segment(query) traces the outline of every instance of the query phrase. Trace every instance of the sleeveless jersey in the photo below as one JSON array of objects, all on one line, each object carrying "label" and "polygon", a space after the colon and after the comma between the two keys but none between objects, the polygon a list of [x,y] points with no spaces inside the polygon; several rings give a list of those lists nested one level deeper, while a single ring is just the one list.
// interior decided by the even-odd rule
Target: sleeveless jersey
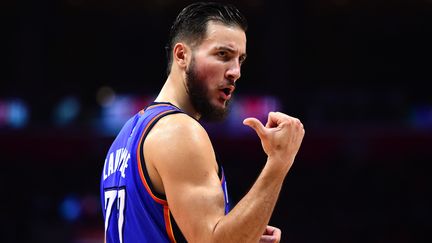
[{"label": "sleeveless jersey", "polygon": [[[146,136],[159,119],[167,115],[183,112],[180,109],[169,103],[154,103],[138,113],[126,122],[111,146],[106,157],[103,169],[100,188],[102,209],[105,222],[105,243],[121,243],[146,242],[150,243],[167,242],[186,242],[172,216],[165,196],[157,193],[153,188],[147,172],[143,155],[143,146]],[[225,178],[223,169],[220,165],[219,170],[225,201],[225,215],[230,211]]]}]

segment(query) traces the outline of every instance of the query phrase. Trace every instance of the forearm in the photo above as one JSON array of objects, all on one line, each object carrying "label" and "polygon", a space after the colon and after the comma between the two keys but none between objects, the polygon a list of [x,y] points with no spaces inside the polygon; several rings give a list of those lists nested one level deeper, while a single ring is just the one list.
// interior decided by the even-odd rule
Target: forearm
[{"label": "forearm", "polygon": [[215,227],[213,233],[213,242],[258,242],[266,227],[270,219],[279,195],[286,173],[287,173],[268,162],[250,190],[240,202],[233,209],[230,213],[222,218]]}]

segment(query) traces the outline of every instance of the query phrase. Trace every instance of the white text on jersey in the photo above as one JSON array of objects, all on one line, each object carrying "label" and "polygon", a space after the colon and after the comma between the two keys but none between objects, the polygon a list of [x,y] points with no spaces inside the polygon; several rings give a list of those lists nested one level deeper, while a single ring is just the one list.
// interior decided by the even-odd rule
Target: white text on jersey
[{"label": "white text on jersey", "polygon": [[[128,161],[130,158],[130,154],[126,148],[121,148],[114,151],[116,152],[111,152],[107,158],[105,160],[104,170],[103,177],[104,180],[109,176],[115,172],[120,171],[123,178],[125,178],[125,170],[128,166]],[[107,162],[108,159],[108,164]]]}]

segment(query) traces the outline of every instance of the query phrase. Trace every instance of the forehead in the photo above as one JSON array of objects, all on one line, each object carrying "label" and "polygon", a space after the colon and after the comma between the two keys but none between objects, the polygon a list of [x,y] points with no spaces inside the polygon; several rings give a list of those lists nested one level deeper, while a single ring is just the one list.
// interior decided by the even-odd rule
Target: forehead
[{"label": "forehead", "polygon": [[225,25],[221,23],[210,21],[207,26],[207,32],[206,36],[201,43],[199,48],[211,49],[219,47],[228,47],[237,51],[241,53],[246,53],[246,35],[244,31],[240,27],[236,26],[231,26]]}]

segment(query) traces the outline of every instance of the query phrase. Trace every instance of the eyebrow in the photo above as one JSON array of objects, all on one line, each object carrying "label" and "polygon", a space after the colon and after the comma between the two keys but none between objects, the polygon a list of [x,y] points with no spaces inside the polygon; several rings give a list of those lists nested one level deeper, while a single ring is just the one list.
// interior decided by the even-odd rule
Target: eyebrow
[{"label": "eyebrow", "polygon": [[[218,46],[214,49],[218,50],[222,50],[227,51],[233,53],[237,52],[236,51],[236,50],[230,47],[226,46]],[[241,54],[240,56],[243,60],[243,61],[247,58],[247,54],[245,53]]]}]

